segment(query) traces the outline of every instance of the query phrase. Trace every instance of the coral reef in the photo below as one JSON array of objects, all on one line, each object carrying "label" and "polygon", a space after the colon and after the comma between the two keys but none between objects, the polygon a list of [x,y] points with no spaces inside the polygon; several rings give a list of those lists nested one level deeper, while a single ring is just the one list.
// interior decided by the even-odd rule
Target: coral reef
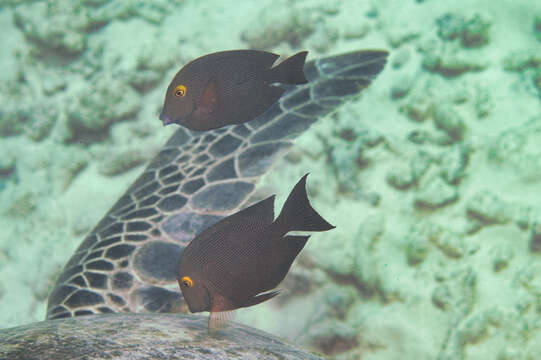
[{"label": "coral reef", "polygon": [[467,47],[477,47],[485,45],[489,42],[489,31],[491,26],[491,22],[487,20],[483,16],[476,14],[469,18],[455,14],[448,13],[436,19],[436,22],[438,26],[438,36],[445,40],[450,40],[459,39],[462,46]]},{"label": "coral reef", "polygon": [[283,2],[280,4],[273,4],[263,8],[254,20],[241,35],[243,40],[252,48],[258,48],[265,49],[270,48],[284,42],[296,47],[316,30],[316,19],[313,11],[304,11],[291,3]]},{"label": "coral reef", "polygon": [[127,19],[133,17],[138,17],[155,24],[161,23],[174,2],[168,2],[161,0],[155,0],[143,2],[98,0],[73,2],[68,0],[55,0],[47,2],[33,2],[27,5],[23,5],[15,7],[14,18],[15,24],[19,27],[26,37],[41,50],[46,51],[48,55],[52,54],[69,57],[79,55],[87,49],[88,35],[116,19]]},{"label": "coral reef", "polygon": [[129,119],[133,119],[139,110],[141,105],[140,98],[136,91],[129,87],[127,87],[123,81],[105,77],[97,80],[91,89],[83,89],[78,93],[74,95],[74,101],[69,104],[67,111],[67,116],[69,132],[69,136],[66,140],[71,141],[84,138],[90,135],[99,135],[107,132],[112,123],[117,121]]}]

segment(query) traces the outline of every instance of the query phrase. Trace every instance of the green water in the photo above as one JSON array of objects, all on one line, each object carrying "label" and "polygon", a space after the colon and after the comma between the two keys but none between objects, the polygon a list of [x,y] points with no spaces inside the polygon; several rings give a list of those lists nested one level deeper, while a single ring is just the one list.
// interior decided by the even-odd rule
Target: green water
[{"label": "green water", "polygon": [[387,49],[390,53],[387,66],[371,86],[332,115],[319,119],[257,184],[260,194],[277,194],[277,213],[295,181],[309,171],[308,192],[313,206],[338,228],[330,232],[313,235],[281,286],[284,294],[266,303],[238,311],[237,320],[337,359],[536,359],[541,353],[541,49],[541,6],[534,1],[439,0],[363,1],[144,1],[5,1],[0,1],[0,63],[0,229],[0,326],[5,328],[45,320],[47,297],[63,267],[88,233],[135,180],[176,129],[161,126],[158,116],[169,81],[182,64],[205,54],[226,49],[260,49],[287,56],[308,49],[308,61],[362,49]]}]

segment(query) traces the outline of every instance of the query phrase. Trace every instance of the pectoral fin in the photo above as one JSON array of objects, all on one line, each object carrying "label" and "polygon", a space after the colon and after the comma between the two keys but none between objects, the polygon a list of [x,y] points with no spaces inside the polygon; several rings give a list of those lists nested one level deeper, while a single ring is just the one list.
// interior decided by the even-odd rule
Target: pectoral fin
[{"label": "pectoral fin", "polygon": [[197,107],[200,112],[204,112],[208,114],[211,114],[217,111],[219,104],[219,100],[216,83],[215,79],[211,78],[206,85],[205,89],[200,97],[198,102]]}]

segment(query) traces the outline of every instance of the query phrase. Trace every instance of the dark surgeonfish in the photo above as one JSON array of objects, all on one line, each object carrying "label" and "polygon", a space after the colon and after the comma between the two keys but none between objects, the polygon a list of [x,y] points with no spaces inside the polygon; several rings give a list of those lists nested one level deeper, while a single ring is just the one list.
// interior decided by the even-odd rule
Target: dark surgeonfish
[{"label": "dark surgeonfish", "polygon": [[274,220],[274,195],[234,214],[225,218],[201,232],[184,250],[180,258],[177,279],[184,297],[192,313],[210,311],[209,330],[222,327],[230,317],[233,310],[258,304],[276,296],[280,291],[273,290],[283,280],[294,260],[308,240],[309,235],[286,235],[291,231],[326,231],[334,228],[311,207],[306,192],[306,173],[295,186],[286,200],[278,217]]},{"label": "dark surgeonfish", "polygon": [[272,84],[278,83],[291,84],[302,84],[307,83],[303,70],[305,59],[307,55],[306,51],[300,52],[273,67],[273,63],[278,59],[279,55],[263,51],[249,50],[230,51],[216,52],[196,59],[182,67],[173,79],[167,89],[163,109],[160,115],[160,119],[164,125],[175,123],[193,130],[202,131],[214,129],[233,124],[239,124],[252,120],[264,112],[278,100],[286,90]]}]

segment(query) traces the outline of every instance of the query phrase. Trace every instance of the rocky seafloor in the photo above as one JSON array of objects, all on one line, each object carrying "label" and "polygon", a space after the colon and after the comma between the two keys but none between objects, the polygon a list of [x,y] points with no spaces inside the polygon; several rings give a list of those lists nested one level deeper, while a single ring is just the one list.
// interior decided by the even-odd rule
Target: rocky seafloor
[{"label": "rocky seafloor", "polygon": [[47,294],[62,267],[87,233],[126,189],[174,130],[157,119],[167,84],[180,65],[203,54],[223,49],[256,48],[289,55],[302,49],[310,50],[310,59],[366,48],[383,48],[391,51],[388,67],[360,99],[346,104],[335,114],[319,121],[296,142],[296,146],[264,179],[261,185],[278,195],[278,206],[299,177],[309,170],[309,193],[315,208],[338,228],[312,237],[282,287],[287,291],[271,302],[239,311],[238,320],[338,359],[535,359],[541,352],[541,53],[541,4],[527,0],[495,3],[487,0],[445,2],[436,0],[339,1],[334,4],[322,0],[290,1],[196,1],[62,0],[36,1],[0,0],[1,61],[0,84],[0,327],[10,327],[44,319]]}]

